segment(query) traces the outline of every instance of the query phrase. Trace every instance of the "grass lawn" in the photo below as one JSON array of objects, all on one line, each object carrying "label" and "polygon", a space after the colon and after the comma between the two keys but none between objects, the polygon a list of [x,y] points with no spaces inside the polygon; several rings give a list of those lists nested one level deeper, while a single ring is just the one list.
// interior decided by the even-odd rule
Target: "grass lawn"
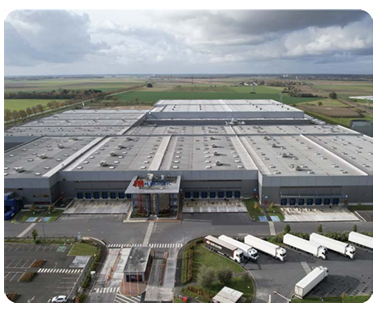
[{"label": "grass lawn", "polygon": [[284,219],[284,217],[279,206],[274,206],[272,209],[268,208],[268,210],[267,210],[270,216],[278,216],[281,221],[285,220]]},{"label": "grass lawn", "polygon": [[372,297],[370,296],[348,296],[343,300],[343,302],[341,297],[324,297],[322,302],[321,299],[317,298],[294,299],[292,299],[291,303],[363,303],[370,299]]},{"label": "grass lawn", "polygon": [[[246,271],[240,265],[225,257],[207,249],[204,245],[204,243],[200,243],[195,246],[194,251],[193,278],[193,282],[196,281],[201,265],[212,268],[216,272],[220,270],[229,269],[234,273],[242,273]],[[244,293],[243,297],[249,302],[252,301],[254,293],[254,286],[251,279],[245,280],[240,276],[234,276],[227,286],[242,292]],[[198,285],[195,286],[215,296],[224,286],[217,278],[209,288],[203,288]],[[185,288],[180,291],[185,295],[195,298],[200,296],[200,300],[208,303],[209,299],[201,296]]]},{"label": "grass lawn", "polygon": [[321,102],[322,102],[322,107],[347,107],[347,105],[337,100],[335,100],[328,98],[330,99],[323,99],[314,101],[310,101],[303,103],[297,103],[296,106],[297,107],[302,109],[302,106],[319,106],[318,103]]},{"label": "grass lawn", "polygon": [[12,111],[15,110],[19,111],[20,110],[26,110],[29,106],[30,108],[41,104],[46,109],[47,102],[48,103],[52,101],[63,102],[65,101],[63,100],[53,100],[47,99],[49,100],[41,99],[5,99],[4,102],[4,109],[8,109]]},{"label": "grass lawn", "polygon": [[90,256],[95,254],[97,250],[97,247],[93,245],[86,243],[78,243],[74,245],[68,254],[70,256]]},{"label": "grass lawn", "polygon": [[243,201],[247,208],[249,214],[251,218],[258,221],[259,220],[259,216],[265,216],[265,214],[263,210],[259,207],[260,208],[256,209],[254,207],[256,201],[253,199],[248,199]]},{"label": "grass lawn", "polygon": [[24,222],[30,217],[38,217],[42,216],[45,212],[46,211],[35,211],[34,213],[30,211],[21,211],[16,214],[15,220],[19,222]]},{"label": "grass lawn", "polygon": [[350,206],[348,207],[350,211],[354,212],[355,211],[366,211],[373,210],[373,206],[371,205],[358,205],[354,206]]},{"label": "grass lawn", "polygon": [[237,273],[245,271],[240,265],[227,258],[220,255],[206,248],[203,243],[199,243],[194,249],[194,261],[193,280],[196,280],[200,267],[203,265],[211,267],[217,271],[217,270],[229,268],[232,272]]}]

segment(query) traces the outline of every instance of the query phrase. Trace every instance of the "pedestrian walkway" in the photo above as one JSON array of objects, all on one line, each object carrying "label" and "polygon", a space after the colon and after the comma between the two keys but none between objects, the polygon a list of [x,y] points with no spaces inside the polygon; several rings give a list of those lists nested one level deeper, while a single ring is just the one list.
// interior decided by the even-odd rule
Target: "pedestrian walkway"
[{"label": "pedestrian walkway", "polygon": [[94,290],[97,294],[102,293],[113,293],[118,292],[119,288],[120,287],[107,287],[105,288],[95,288]]},{"label": "pedestrian walkway", "polygon": [[114,303],[140,303],[141,301],[141,295],[135,296],[125,296],[119,293],[118,293],[115,298]]},{"label": "pedestrian walkway", "polygon": [[82,269],[65,269],[47,268],[41,268],[36,272],[41,273],[57,273],[74,274],[78,274],[82,272]]},{"label": "pedestrian walkway", "polygon": [[[155,248],[182,248],[183,244],[181,243],[152,243],[147,245],[150,247]],[[125,248],[138,247],[142,247],[145,245],[141,244],[108,244],[107,247],[110,248]]]}]

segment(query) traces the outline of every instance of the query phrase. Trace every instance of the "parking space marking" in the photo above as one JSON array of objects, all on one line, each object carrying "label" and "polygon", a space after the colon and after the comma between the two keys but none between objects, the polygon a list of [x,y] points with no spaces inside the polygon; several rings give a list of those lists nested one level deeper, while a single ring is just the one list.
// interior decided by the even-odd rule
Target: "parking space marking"
[{"label": "parking space marking", "polygon": [[11,264],[12,264],[14,260],[13,260],[8,264],[7,268],[9,268]]},{"label": "parking space marking", "polygon": [[[9,280],[9,282],[13,282],[11,281],[20,273],[16,272],[13,277]],[[21,274],[22,274],[22,273],[21,272]]]},{"label": "parking space marking", "polygon": [[4,279],[6,279],[10,273],[7,273],[4,277]]}]

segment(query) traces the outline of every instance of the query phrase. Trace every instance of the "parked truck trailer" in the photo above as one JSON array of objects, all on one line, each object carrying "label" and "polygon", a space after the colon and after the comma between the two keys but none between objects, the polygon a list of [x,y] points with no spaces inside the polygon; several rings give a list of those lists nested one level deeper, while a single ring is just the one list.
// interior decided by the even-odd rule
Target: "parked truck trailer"
[{"label": "parked truck trailer", "polygon": [[222,255],[226,256],[235,261],[241,263],[244,259],[244,255],[242,250],[235,246],[210,235],[206,237],[205,238],[205,243],[206,247]]},{"label": "parked truck trailer", "polygon": [[284,244],[288,245],[295,248],[303,251],[307,253],[311,254],[317,258],[326,259],[326,252],[327,254],[326,248],[319,244],[320,243],[315,243],[298,237],[290,234],[285,234],[284,238],[283,239]]},{"label": "parked truck trailer", "polygon": [[310,241],[315,242],[313,243],[319,244],[325,247],[329,250],[331,250],[353,259],[355,255],[356,251],[355,247],[346,243],[339,241],[314,233],[313,232],[310,236]]},{"label": "parked truck trailer", "polygon": [[264,240],[251,235],[247,235],[244,239],[244,243],[255,248],[255,249],[260,251],[273,257],[274,258],[281,260],[279,261],[284,261],[287,255],[287,254],[285,249],[277,245]]},{"label": "parked truck trailer", "polygon": [[348,239],[349,241],[354,243],[368,248],[373,249],[373,238],[369,236],[358,233],[353,231],[354,232],[350,232],[349,235]]},{"label": "parked truck trailer", "polygon": [[295,291],[294,293],[296,297],[301,299],[308,293],[317,285],[322,281],[328,276],[328,268],[322,266],[318,267],[317,267],[307,275],[295,285]]},{"label": "parked truck trailer", "polygon": [[225,235],[222,235],[218,237],[221,240],[231,244],[243,251],[244,256],[248,259],[255,261],[257,261],[257,260],[259,256],[257,250],[251,246],[248,245],[242,242],[236,240],[232,238]]}]

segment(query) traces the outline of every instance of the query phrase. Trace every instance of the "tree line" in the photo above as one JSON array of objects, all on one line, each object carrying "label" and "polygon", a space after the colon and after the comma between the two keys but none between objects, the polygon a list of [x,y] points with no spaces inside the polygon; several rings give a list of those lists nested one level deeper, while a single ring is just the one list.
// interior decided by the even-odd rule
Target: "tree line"
[{"label": "tree line", "polygon": [[16,92],[8,92],[4,94],[4,99],[82,99],[92,97],[96,97],[99,95],[103,95],[103,92],[101,90],[91,89],[81,90],[59,89],[60,90],[55,90],[44,92],[22,92],[24,91]]}]

